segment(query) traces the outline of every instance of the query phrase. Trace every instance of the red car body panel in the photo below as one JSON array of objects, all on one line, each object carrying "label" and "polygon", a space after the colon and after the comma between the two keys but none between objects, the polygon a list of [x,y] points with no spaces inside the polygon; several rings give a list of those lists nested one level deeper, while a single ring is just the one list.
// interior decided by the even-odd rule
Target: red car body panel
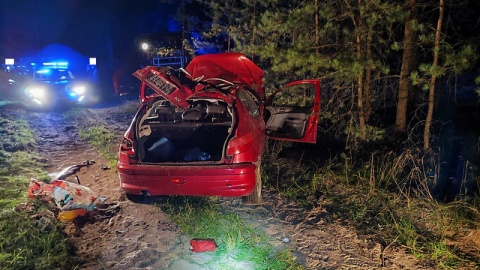
[{"label": "red car body panel", "polygon": [[[266,138],[265,133],[265,123],[261,115],[257,117],[251,117],[245,108],[241,103],[237,103],[237,114],[239,118],[235,136],[237,139],[242,138],[246,138],[247,141],[251,142],[251,144],[245,146],[246,149],[243,152],[233,155],[232,163],[241,163],[246,162],[255,163],[259,161],[263,152]],[[251,135],[251,139],[249,138]]]},{"label": "red car body panel", "polygon": [[193,78],[203,78],[203,80],[207,80],[214,78],[221,78],[228,81],[242,83],[248,86],[257,92],[261,98],[264,94],[263,85],[263,78],[264,74],[263,70],[243,55],[244,54],[231,52],[229,53],[202,55],[193,58],[186,68],[187,71],[191,74]]},{"label": "red car body panel", "polygon": [[255,165],[250,163],[223,165],[209,165],[169,166],[161,166],[137,164],[119,164],[118,169],[121,182],[121,187],[127,194],[141,194],[146,191],[153,195],[180,195],[203,196],[245,196],[251,193],[255,184]]},{"label": "red car body panel", "polygon": [[185,109],[189,107],[189,102],[188,104],[187,99],[192,96],[194,90],[185,85],[181,84],[175,76],[167,74],[169,72],[162,72],[167,68],[160,68],[149,66],[134,73],[134,76],[141,80],[145,84],[149,86],[156,91],[158,91],[160,95],[171,95],[176,97],[170,101],[180,108]]},{"label": "red car body panel", "polygon": [[[263,112],[272,97],[264,102],[263,71],[241,53],[222,53],[224,54],[196,56],[185,69],[193,82],[199,82],[199,84],[186,86],[180,83],[180,79],[158,67],[146,67],[133,74],[143,82],[140,91],[142,104],[138,112],[143,111],[146,106],[161,96],[176,106],[183,109],[188,108],[187,98],[211,98],[221,100],[229,104],[235,112],[232,127],[233,133],[227,144],[223,157],[220,161],[177,163],[143,163],[139,161],[135,152],[136,134],[136,124],[141,116],[136,115],[120,146],[118,168],[121,188],[128,194],[140,195],[147,193],[151,195],[227,196],[247,196],[253,191],[266,139],[266,125]],[[269,136],[274,139],[314,143],[316,139],[317,129],[319,118],[320,84],[318,80],[305,80],[287,84],[286,87],[307,83],[315,86],[315,104],[307,117],[304,113],[307,122],[302,138],[288,138]],[[258,114],[253,116],[249,109],[238,96],[238,91],[246,91],[239,87],[233,86],[229,92],[206,90],[206,85],[211,82],[221,82],[223,79],[238,85],[247,86],[258,100]],[[154,93],[147,93],[147,86],[154,90]]]}]

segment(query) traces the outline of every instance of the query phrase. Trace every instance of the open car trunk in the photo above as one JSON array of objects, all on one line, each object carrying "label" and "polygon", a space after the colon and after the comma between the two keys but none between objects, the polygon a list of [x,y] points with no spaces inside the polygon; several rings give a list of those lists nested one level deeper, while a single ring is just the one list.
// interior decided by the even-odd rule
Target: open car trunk
[{"label": "open car trunk", "polygon": [[179,164],[191,162],[217,162],[221,161],[225,152],[225,148],[233,130],[233,118],[232,111],[224,101],[215,99],[192,99],[187,101],[190,105],[187,109],[183,110],[173,105],[168,101],[163,99],[156,99],[147,105],[140,118],[137,128],[137,138],[136,149],[139,161],[143,163],[175,163]]}]

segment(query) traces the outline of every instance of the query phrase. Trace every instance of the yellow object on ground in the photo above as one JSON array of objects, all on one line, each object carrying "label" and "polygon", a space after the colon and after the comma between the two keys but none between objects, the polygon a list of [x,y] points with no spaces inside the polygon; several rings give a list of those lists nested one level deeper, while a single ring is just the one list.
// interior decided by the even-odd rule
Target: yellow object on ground
[{"label": "yellow object on ground", "polygon": [[61,222],[69,221],[77,217],[78,216],[84,216],[89,211],[83,208],[77,208],[79,209],[75,209],[66,211],[61,211],[58,215],[57,219]]}]

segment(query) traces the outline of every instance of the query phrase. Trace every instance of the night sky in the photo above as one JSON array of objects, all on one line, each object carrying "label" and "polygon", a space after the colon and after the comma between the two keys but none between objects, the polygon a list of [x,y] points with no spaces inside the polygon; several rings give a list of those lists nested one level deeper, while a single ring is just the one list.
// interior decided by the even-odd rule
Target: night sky
[{"label": "night sky", "polygon": [[137,38],[143,33],[162,32],[168,31],[169,23],[175,14],[175,6],[162,3],[158,0],[145,0],[141,1],[123,0],[2,0],[0,4],[0,58],[17,58],[31,56],[50,44],[62,44],[67,46],[87,57],[97,57],[98,61],[122,61],[138,53],[138,44],[135,43]]}]

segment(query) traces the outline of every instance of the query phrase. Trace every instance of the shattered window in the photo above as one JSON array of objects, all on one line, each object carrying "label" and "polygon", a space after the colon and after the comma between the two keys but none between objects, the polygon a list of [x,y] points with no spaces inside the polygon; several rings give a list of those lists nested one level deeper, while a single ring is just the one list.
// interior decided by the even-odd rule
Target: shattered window
[{"label": "shattered window", "polygon": [[245,89],[240,89],[238,93],[238,97],[242,102],[251,116],[256,117],[260,115],[259,101],[258,100],[251,92]]}]

